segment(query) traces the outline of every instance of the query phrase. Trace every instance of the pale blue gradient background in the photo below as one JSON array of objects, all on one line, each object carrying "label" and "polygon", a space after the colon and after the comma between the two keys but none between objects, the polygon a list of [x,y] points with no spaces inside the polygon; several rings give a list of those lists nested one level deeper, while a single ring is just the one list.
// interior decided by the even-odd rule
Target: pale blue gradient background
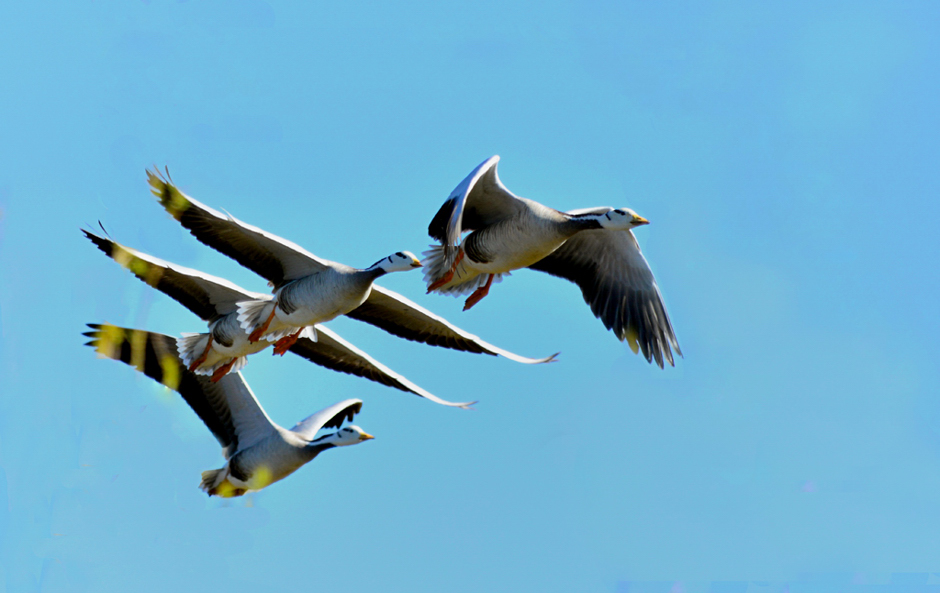
[{"label": "pale blue gradient background", "polygon": [[[362,3],[152,2],[2,3],[0,9],[0,591],[270,590],[720,592],[794,591],[879,583],[912,592],[939,582],[940,506],[938,335],[940,7],[930,2],[650,3]],[[397,249],[424,250],[427,222],[453,187],[481,160],[498,152],[502,179],[514,192],[562,209],[601,205],[630,206],[653,222],[636,233],[662,288],[686,357],[663,372],[633,355],[593,318],[575,286],[542,274],[518,271],[468,314],[457,299],[425,295],[419,273],[393,275],[382,282],[494,343],[534,357],[562,350],[558,364],[532,367],[407,343],[351,319],[330,323],[340,334],[442,398],[482,400],[474,413],[448,409],[296,359],[257,356],[244,373],[274,420],[287,425],[342,397],[366,400],[358,423],[379,438],[361,447],[329,452],[287,480],[244,500],[212,501],[198,490],[199,472],[222,464],[217,444],[179,398],[116,362],[96,360],[79,335],[85,323],[105,320],[174,334],[203,328],[196,318],[104,257],[78,231],[102,220],[117,241],[262,291],[263,281],[192,239],[150,198],[143,168],[166,164],[184,192],[333,259],[362,267]]]}]

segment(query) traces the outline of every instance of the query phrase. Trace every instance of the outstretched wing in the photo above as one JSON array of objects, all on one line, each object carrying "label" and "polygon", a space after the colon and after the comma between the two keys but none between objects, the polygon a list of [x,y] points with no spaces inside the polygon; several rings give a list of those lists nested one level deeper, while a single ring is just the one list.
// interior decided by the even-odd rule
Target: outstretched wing
[{"label": "outstretched wing", "polygon": [[462,351],[502,356],[521,363],[532,364],[548,362],[554,359],[557,353],[545,358],[534,359],[521,356],[494,346],[457,327],[399,294],[374,284],[370,296],[362,305],[347,314],[347,316],[377,326],[394,335],[410,340]]},{"label": "outstretched wing", "polygon": [[658,287],[648,263],[642,254],[631,231],[587,230],[578,233],[554,252],[530,267],[574,282],[581,288],[583,296],[593,312],[620,340],[626,340],[634,352],[641,349],[648,362],[654,360],[662,368],[664,359],[674,366],[672,350],[681,356],[681,352]]},{"label": "outstretched wing", "polygon": [[361,409],[362,401],[358,399],[349,399],[337,403],[313,414],[295,425],[291,430],[299,436],[308,441],[312,440],[317,431],[323,428],[340,428],[344,421],[352,422],[353,418]]},{"label": "outstretched wing", "polygon": [[497,173],[498,156],[492,156],[474,169],[452,192],[432,220],[428,228],[429,235],[440,242],[448,253],[460,245],[462,232],[483,228],[503,219],[510,217],[526,208],[525,202],[513,194],[500,182]]},{"label": "outstretched wing", "polygon": [[138,278],[177,301],[202,319],[208,321],[235,311],[239,301],[269,299],[270,295],[247,291],[229,281],[194,270],[173,264],[124,246],[109,239],[101,237],[83,229],[85,236],[97,246],[100,250],[130,271]]},{"label": "outstretched wing", "polygon": [[173,184],[158,173],[147,170],[148,181],[160,203],[176,220],[201,242],[221,252],[270,281],[277,288],[289,281],[333,267],[334,263],[315,256],[294,243],[219,212],[183,194]]},{"label": "outstretched wing", "polygon": [[468,407],[475,402],[454,403],[438,398],[390,369],[342,338],[331,330],[321,325],[316,326],[318,337],[316,342],[306,338],[301,338],[291,347],[290,351],[326,368],[366,378],[375,382],[417,395],[439,404],[464,408]]},{"label": "outstretched wing", "polygon": [[240,449],[247,448],[277,431],[275,426],[263,410],[240,373],[230,373],[214,384],[208,377],[195,375],[187,370],[177,355],[175,338],[161,334],[103,324],[87,324],[91,331],[82,334],[92,339],[86,345],[93,347],[100,356],[121,361],[179,393],[214,435],[223,448],[223,455],[227,458]]}]

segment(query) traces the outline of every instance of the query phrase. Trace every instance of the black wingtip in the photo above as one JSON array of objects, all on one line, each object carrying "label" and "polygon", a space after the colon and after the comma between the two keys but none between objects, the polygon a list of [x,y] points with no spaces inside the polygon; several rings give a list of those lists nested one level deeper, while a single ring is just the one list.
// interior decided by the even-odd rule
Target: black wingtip
[{"label": "black wingtip", "polygon": [[[110,238],[101,237],[85,229],[81,229],[85,236],[100,250],[110,257],[111,257],[114,243]],[[105,234],[108,234],[105,229]]]}]

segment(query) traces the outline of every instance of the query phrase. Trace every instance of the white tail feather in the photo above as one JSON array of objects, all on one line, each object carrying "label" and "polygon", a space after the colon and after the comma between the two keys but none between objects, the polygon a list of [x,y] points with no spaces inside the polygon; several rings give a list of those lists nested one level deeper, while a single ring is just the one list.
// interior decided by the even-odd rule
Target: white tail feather
[{"label": "white tail feather", "polygon": [[238,310],[237,320],[244,331],[249,334],[266,321],[271,312],[269,307],[276,307],[274,300],[251,300],[237,303]]},{"label": "white tail feather", "polygon": [[183,363],[187,368],[205,352],[210,336],[208,333],[183,333],[176,341],[177,349],[179,356]]},{"label": "white tail feather", "polygon": [[[203,375],[208,376],[213,375],[216,371],[233,359],[231,358],[224,358],[209,366],[204,365],[197,368],[194,372],[197,375]],[[247,356],[243,356],[235,359],[234,363],[228,372],[233,373],[242,369],[247,363]]]},{"label": "white tail feather", "polygon": [[[458,265],[451,281],[439,288],[435,289],[435,292],[457,296],[471,292],[485,284],[488,276],[471,269],[464,264],[466,260],[462,260]],[[450,268],[452,259],[447,258],[444,247],[440,245],[431,245],[429,250],[423,252],[424,260],[422,260],[425,282],[430,285],[445,275]],[[502,274],[494,274],[493,283],[501,282],[503,275],[509,276],[509,272]]]},{"label": "white tail feather", "polygon": [[315,326],[306,326],[298,338],[306,338],[316,343],[318,339],[317,331]]},{"label": "white tail feather", "polygon": [[235,373],[239,371],[246,366],[247,362],[247,356],[242,356],[237,358],[236,358],[229,372],[231,373]]},{"label": "white tail feather", "polygon": [[217,487],[227,476],[226,468],[204,471],[200,474],[202,478],[200,486],[201,489],[207,492]]},{"label": "white tail feather", "polygon": [[298,328],[289,326],[277,331],[270,331],[264,335],[262,339],[266,340],[272,343],[276,342],[282,338],[292,334],[296,332]]}]

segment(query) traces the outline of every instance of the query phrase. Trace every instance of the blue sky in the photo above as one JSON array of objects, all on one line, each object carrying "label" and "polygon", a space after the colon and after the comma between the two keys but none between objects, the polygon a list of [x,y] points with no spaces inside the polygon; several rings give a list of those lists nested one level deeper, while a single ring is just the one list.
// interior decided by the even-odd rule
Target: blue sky
[{"label": "blue sky", "polygon": [[[940,582],[940,451],[938,257],[938,6],[924,2],[660,3],[451,3],[151,2],[4,3],[0,8],[0,450],[0,587],[10,591],[152,591],[239,587],[436,591],[776,592],[853,584],[891,584],[899,591]],[[561,209],[606,205],[631,207],[653,223],[636,233],[663,291],[685,358],[663,372],[633,354],[594,319],[575,286],[536,272],[518,271],[467,314],[458,299],[425,295],[419,273],[390,275],[383,283],[499,346],[535,357],[562,350],[559,363],[532,367],[407,343],[351,319],[330,322],[339,334],[442,398],[481,401],[474,412],[448,409],[289,357],[257,356],[244,373],[273,420],[286,425],[347,396],[366,401],[357,423],[378,438],[364,446],[328,452],[290,478],[244,500],[212,501],[197,489],[200,471],[222,465],[218,446],[180,398],[118,363],[96,359],[79,335],[85,323],[106,321],[174,334],[204,328],[194,316],[102,256],[78,231],[102,221],[117,241],[260,291],[265,282],[189,237],[149,196],[143,169],[165,164],[184,192],[328,258],[361,267],[397,250],[423,251],[427,224],[447,194],[475,165],[499,153],[501,178],[513,192]]]}]

